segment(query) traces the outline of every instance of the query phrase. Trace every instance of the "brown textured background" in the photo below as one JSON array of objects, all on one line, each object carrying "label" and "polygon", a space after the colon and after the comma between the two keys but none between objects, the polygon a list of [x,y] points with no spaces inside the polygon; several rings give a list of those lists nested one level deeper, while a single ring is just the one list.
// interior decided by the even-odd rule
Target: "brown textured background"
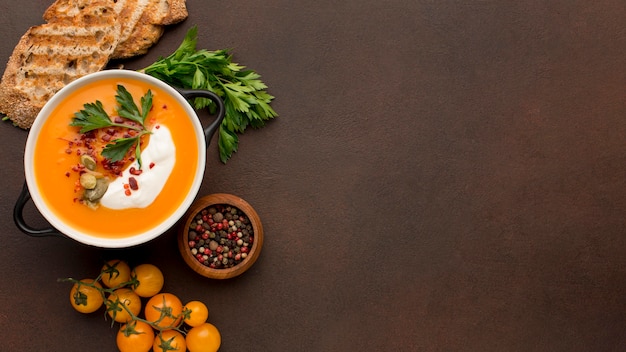
[{"label": "brown textured background", "polygon": [[[69,285],[56,282],[57,277],[93,277],[104,259],[119,257],[132,263],[151,262],[163,268],[167,289],[185,300],[199,299],[209,303],[211,320],[222,332],[224,351],[626,351],[626,3],[622,0],[498,1],[354,0],[342,1],[222,1],[188,0],[189,20],[170,29],[148,55],[125,63],[127,68],[138,69],[175,50],[190,25],[199,25],[200,47],[210,49],[233,48],[234,60],[259,72],[276,98],[273,106],[280,116],[265,128],[244,133],[238,153],[225,165],[219,163],[215,141],[209,151],[207,170],[200,195],[219,192],[235,193],[253,204],[263,221],[267,236],[261,258],[249,272],[233,280],[218,282],[204,279],[187,268],[176,251],[174,230],[141,247],[123,250],[89,248],[64,238],[31,239],[17,230],[10,215],[24,180],[22,158],[27,132],[0,123],[1,146],[0,255],[0,351],[113,351],[115,332],[101,314],[82,316],[68,306]],[[19,38],[29,26],[39,24],[47,1],[23,0],[0,4],[3,39],[0,43],[0,60],[5,63]],[[34,223],[42,222],[31,203],[26,215]]]}]

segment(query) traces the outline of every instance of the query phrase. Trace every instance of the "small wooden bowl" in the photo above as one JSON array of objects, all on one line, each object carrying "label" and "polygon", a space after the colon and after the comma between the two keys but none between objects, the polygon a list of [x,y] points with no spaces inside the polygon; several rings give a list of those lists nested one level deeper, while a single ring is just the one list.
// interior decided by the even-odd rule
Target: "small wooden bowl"
[{"label": "small wooden bowl", "polygon": [[[178,234],[178,248],[185,262],[196,272],[208,278],[217,279],[226,279],[238,276],[248,270],[256,261],[261,251],[263,243],[263,228],[259,216],[249,203],[237,196],[223,193],[218,193],[203,197],[194,202],[182,219]],[[219,205],[221,204],[234,206],[244,213],[248,218],[252,226],[254,239],[250,250],[245,259],[230,268],[211,268],[199,262],[192,253],[189,247],[188,233],[190,225],[196,215],[204,209],[214,205]]]}]

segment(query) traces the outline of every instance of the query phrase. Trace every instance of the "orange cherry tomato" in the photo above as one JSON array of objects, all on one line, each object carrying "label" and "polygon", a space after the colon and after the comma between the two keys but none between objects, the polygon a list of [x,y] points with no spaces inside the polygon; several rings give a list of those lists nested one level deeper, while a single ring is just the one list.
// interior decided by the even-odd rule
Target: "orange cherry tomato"
[{"label": "orange cherry tomato", "polygon": [[149,299],[145,306],[145,316],[146,320],[154,324],[154,327],[160,330],[165,330],[177,327],[180,323],[183,317],[182,313],[183,307],[182,303],[178,297],[170,293],[159,293]]},{"label": "orange cherry tomato", "polygon": [[192,327],[198,326],[206,322],[208,318],[209,313],[208,308],[203,302],[199,301],[189,301],[183,308],[184,322],[188,325]]},{"label": "orange cherry tomato", "polygon": [[186,344],[185,337],[179,332],[175,330],[166,330],[161,332],[155,337],[153,345],[153,352],[169,352],[173,351],[186,352]]},{"label": "orange cherry tomato", "polygon": [[123,324],[117,334],[116,339],[117,346],[120,352],[148,352],[153,345],[155,333],[151,326],[145,322],[133,320],[133,321]]},{"label": "orange cherry tomato", "polygon": [[164,278],[160,269],[154,265],[150,264],[141,264],[132,269],[131,277],[137,280],[138,282],[133,289],[138,296],[146,298],[154,296],[161,291],[164,283]]},{"label": "orange cherry tomato", "polygon": [[115,288],[125,283],[130,281],[130,267],[126,262],[119,260],[113,259],[115,260],[110,260],[105,263],[101,270],[101,280],[104,285],[110,288]]},{"label": "orange cherry tomato", "polygon": [[97,288],[81,284],[81,283],[92,284],[99,288],[103,287],[92,279],[84,279],[79,282],[74,284],[70,291],[70,302],[74,309],[82,313],[91,313],[97,311],[102,305],[104,300],[102,294]]},{"label": "orange cherry tomato", "polygon": [[125,323],[129,321],[133,318],[129,311],[136,317],[141,311],[141,298],[134,292],[130,289],[126,288],[122,288],[116,290],[107,297],[107,312],[114,321],[121,323]]},{"label": "orange cherry tomato", "polygon": [[218,351],[221,344],[221,336],[217,328],[213,325],[209,323],[203,323],[201,325],[191,328],[186,335],[186,339],[187,349],[191,352],[214,352]]}]

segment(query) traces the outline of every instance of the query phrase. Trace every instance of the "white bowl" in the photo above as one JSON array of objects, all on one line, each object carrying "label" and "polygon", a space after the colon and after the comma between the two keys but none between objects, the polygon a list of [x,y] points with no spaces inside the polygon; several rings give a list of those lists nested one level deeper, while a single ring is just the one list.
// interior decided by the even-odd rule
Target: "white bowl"
[{"label": "white bowl", "polygon": [[[161,235],[175,225],[178,220],[182,217],[193,202],[202,183],[205,170],[206,152],[211,137],[220,124],[224,114],[223,103],[219,97],[213,93],[205,91],[180,91],[149,75],[129,70],[106,70],[87,75],[72,82],[55,94],[41,110],[30,130],[25,147],[24,162],[26,185],[16,207],[16,223],[21,230],[27,234],[37,236],[42,233],[58,232],[77,241],[88,245],[107,248],[120,248],[138,245],[149,241]],[[178,204],[175,211],[165,217],[165,220],[142,232],[129,234],[122,237],[108,238],[91,234],[83,229],[77,229],[59,216],[55,212],[44,199],[40,193],[34,168],[34,159],[35,146],[39,143],[45,143],[47,139],[56,137],[40,134],[41,129],[46,123],[51,113],[69,96],[89,85],[99,81],[112,78],[123,80],[138,80],[173,97],[184,109],[193,126],[193,131],[189,131],[190,135],[194,135],[197,141],[198,157],[196,170],[191,187],[187,190],[180,190],[187,193],[183,201]],[[188,104],[187,99],[199,94],[211,99],[218,105],[218,116],[207,128],[203,128],[194,109]],[[37,230],[31,227],[24,222],[21,214],[25,201],[30,197],[41,215],[51,224],[52,229]],[[184,166],[176,164],[174,168]]]}]

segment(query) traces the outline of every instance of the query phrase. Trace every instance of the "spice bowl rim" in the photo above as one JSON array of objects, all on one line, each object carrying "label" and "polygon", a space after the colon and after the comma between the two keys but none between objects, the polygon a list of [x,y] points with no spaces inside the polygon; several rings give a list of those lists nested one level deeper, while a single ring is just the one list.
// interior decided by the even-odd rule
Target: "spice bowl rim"
[{"label": "spice bowl rim", "polygon": [[[263,245],[263,229],[261,221],[257,213],[249,203],[240,197],[232,194],[224,193],[214,193],[202,197],[196,200],[181,219],[178,230],[178,249],[183,259],[188,266],[197,273],[205,277],[213,279],[226,279],[238,276],[245,272],[255,263],[259,256]],[[229,268],[211,268],[199,262],[191,252],[188,243],[188,229],[197,214],[212,205],[221,205],[219,204],[234,206],[244,213],[249,219],[253,229],[253,242],[247,257],[239,263]]]}]

